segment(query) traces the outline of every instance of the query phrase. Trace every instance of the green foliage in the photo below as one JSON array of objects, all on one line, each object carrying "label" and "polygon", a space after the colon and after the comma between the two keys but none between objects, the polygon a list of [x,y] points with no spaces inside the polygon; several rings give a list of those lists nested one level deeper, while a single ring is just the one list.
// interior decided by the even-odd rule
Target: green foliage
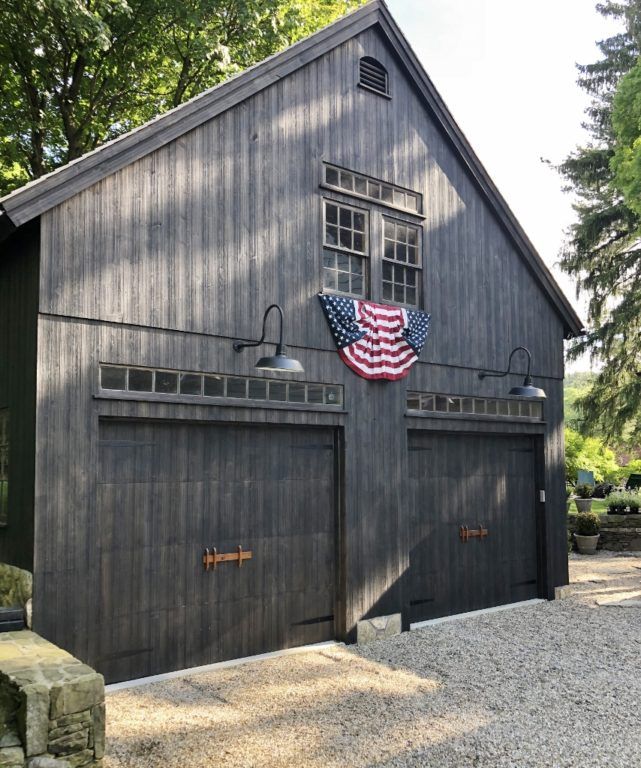
[{"label": "green foliage", "polygon": [[626,479],[632,474],[641,474],[641,459],[635,459],[630,461],[623,469]]},{"label": "green foliage", "polygon": [[628,505],[628,498],[627,494],[621,493],[611,493],[607,498],[607,507],[610,512],[619,514],[623,514]]},{"label": "green foliage", "polygon": [[102,143],[145,122],[287,46],[361,4],[364,0],[121,0],[3,0],[0,9],[0,195],[77,157]]},{"label": "green foliage", "polygon": [[576,483],[578,470],[593,471],[596,482],[618,482],[622,472],[618,464],[613,450],[606,446],[602,440],[592,437],[585,437],[571,428],[566,428],[565,435],[566,477],[569,482]]},{"label": "green foliage", "polygon": [[[641,0],[602,3],[597,8],[604,16],[619,19],[625,27],[621,33],[599,43],[602,58],[596,63],[580,67],[579,85],[591,96],[587,125],[592,140],[587,146],[578,148],[560,167],[569,187],[576,195],[578,220],[562,255],[562,267],[576,278],[580,287],[589,297],[588,317],[590,328],[586,336],[575,343],[570,355],[577,356],[587,351],[606,364],[596,376],[593,387],[576,401],[583,419],[581,427],[608,438],[615,438],[623,434],[638,438],[641,434],[641,276],[640,207],[624,194],[617,180],[617,172],[630,174],[631,158],[617,153],[618,136],[631,136],[637,98],[634,94],[637,83],[636,76],[628,75],[635,67],[641,48]],[[618,85],[624,94],[616,97],[616,119],[612,114]]]},{"label": "green foliage", "polygon": [[583,417],[581,411],[577,405],[577,401],[588,393],[594,382],[596,374],[592,372],[574,372],[576,373],[567,374],[564,380],[564,410],[565,424],[575,430],[582,431]]},{"label": "green foliage", "polygon": [[593,488],[591,485],[585,484],[581,484],[576,487],[575,491],[576,495],[580,499],[592,499]]},{"label": "green foliage", "polygon": [[593,512],[585,512],[577,514],[576,518],[576,533],[585,536],[590,536],[598,534],[600,530],[600,520],[598,515]]}]

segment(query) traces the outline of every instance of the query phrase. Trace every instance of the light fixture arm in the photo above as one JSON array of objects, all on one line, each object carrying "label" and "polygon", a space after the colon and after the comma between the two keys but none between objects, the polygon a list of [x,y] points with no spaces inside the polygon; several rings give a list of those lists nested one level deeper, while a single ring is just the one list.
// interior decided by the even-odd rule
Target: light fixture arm
[{"label": "light fixture arm", "polygon": [[257,347],[264,343],[266,334],[266,324],[268,316],[271,310],[275,309],[278,311],[280,319],[279,328],[279,340],[277,344],[276,355],[283,355],[285,348],[283,344],[283,312],[281,307],[277,304],[271,304],[266,310],[264,314],[263,321],[262,335],[259,341],[253,342],[247,342],[233,341],[233,347],[236,352],[240,352],[243,348],[250,347]]},{"label": "light fixture arm", "polygon": [[524,351],[527,355],[528,361],[527,371],[525,379],[525,383],[529,385],[532,381],[530,372],[531,368],[531,363],[532,357],[530,351],[526,348],[522,346],[515,347],[510,354],[508,363],[508,367],[506,371],[502,373],[497,373],[482,371],[478,372],[479,379],[483,379],[487,377],[506,377],[511,371],[511,366],[513,357],[516,352],[520,350]]}]

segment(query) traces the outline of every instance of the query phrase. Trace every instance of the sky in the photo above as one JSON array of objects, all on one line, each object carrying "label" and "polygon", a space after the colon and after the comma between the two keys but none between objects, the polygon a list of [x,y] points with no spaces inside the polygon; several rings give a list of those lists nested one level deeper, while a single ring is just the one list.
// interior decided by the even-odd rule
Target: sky
[{"label": "sky", "polygon": [[[558,165],[576,146],[587,142],[588,135],[581,126],[588,98],[577,84],[577,63],[591,63],[601,57],[595,43],[619,31],[619,25],[603,18],[595,10],[596,0],[432,0],[386,0],[391,11],[471,145],[558,282],[585,322],[585,298],[577,299],[574,282],[556,266],[566,231],[573,221],[572,195],[562,192],[562,179],[542,158]],[[589,361],[585,359],[568,366],[568,370],[588,369]]]}]

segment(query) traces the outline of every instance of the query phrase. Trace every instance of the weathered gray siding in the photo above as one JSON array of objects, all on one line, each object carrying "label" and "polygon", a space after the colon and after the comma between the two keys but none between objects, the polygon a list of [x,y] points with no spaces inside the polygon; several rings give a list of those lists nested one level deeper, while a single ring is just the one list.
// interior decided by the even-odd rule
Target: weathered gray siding
[{"label": "weathered gray siding", "polygon": [[[330,349],[331,341],[314,294],[321,288],[321,160],[327,160],[422,192],[426,209],[425,234],[424,305],[434,316],[432,336],[422,359],[440,364],[501,369],[511,346],[526,343],[535,355],[535,373],[562,377],[562,352],[559,340],[561,322],[439,130],[375,30],[369,30],[233,109],[82,193],[43,216],[42,312],[235,337],[253,338],[266,305],[278,300],[286,309],[291,341],[299,346]],[[358,58],[366,53],[380,59],[390,71],[393,98],[388,101],[356,87]]]},{"label": "weathered gray siding", "polygon": [[[566,580],[562,451],[562,322],[485,200],[437,128],[377,31],[370,30],[149,156],[120,171],[43,215],[38,397],[36,629],[83,658],[93,657],[91,623],[100,597],[97,570],[101,544],[94,536],[98,418],[119,417],[323,425],[339,427],[344,453],[344,486],[341,503],[345,592],[345,629],[349,636],[359,618],[395,612],[403,607],[403,579],[408,567],[407,429],[423,429],[543,434],[543,425],[405,416],[406,389],[473,395],[503,395],[519,378],[478,381],[478,368],[503,369],[513,346],[524,345],[533,350],[536,381],[547,390],[545,451],[549,553],[546,588]],[[414,189],[425,195],[423,307],[432,314],[432,330],[421,359],[404,383],[369,382],[355,376],[339,359],[315,294],[321,289],[321,162],[325,160]],[[345,385],[345,413],[139,402],[95,398],[99,361],[238,374],[252,374],[255,352],[233,353],[231,339],[257,337],[265,307],[275,301],[285,307],[288,347],[305,368],[304,380]],[[358,58],[366,54],[380,59],[390,71],[392,99],[388,101],[356,87]],[[381,299],[375,267],[373,300]],[[331,198],[353,201],[332,191]]]},{"label": "weathered gray siding", "polygon": [[30,570],[33,564],[34,465],[35,398],[39,228],[37,223],[15,233],[0,247],[0,408],[8,407],[10,412],[9,499],[8,523],[0,528],[0,560]]}]

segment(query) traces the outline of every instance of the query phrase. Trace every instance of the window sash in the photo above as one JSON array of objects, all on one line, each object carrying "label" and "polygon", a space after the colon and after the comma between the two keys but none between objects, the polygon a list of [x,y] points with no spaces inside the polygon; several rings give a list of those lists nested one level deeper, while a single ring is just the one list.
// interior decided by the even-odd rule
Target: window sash
[{"label": "window sash", "polygon": [[[323,248],[354,254],[362,258],[369,258],[369,211],[323,197]],[[341,211],[350,211],[351,219],[350,226],[341,223]],[[335,207],[337,211],[337,218],[336,222],[328,220],[328,207]],[[351,233],[350,240],[353,245],[347,246],[342,243],[342,231]],[[355,229],[355,215],[361,215],[363,219],[363,231]],[[336,242],[328,241],[328,232],[330,228],[336,230]],[[355,248],[356,235],[362,235],[363,249]]]}]

